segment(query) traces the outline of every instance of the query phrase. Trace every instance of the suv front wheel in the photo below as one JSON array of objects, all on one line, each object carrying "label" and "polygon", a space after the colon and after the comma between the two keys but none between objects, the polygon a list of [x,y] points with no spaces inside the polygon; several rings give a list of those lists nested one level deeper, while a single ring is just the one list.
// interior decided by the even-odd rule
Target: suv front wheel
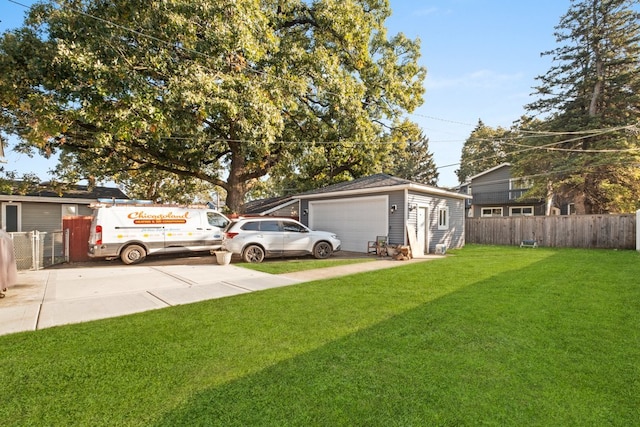
[{"label": "suv front wheel", "polygon": [[327,242],[320,242],[315,245],[313,252],[314,257],[318,259],[325,259],[329,257],[332,253],[333,251],[331,245]]},{"label": "suv front wheel", "polygon": [[245,262],[250,263],[259,263],[263,261],[265,257],[265,253],[262,247],[255,245],[251,245],[246,247],[243,253],[243,258]]}]

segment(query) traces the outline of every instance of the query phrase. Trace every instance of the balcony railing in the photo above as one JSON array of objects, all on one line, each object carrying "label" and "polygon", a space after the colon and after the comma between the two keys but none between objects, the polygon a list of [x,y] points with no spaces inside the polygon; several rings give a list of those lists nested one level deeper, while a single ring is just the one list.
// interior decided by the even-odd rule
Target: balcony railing
[{"label": "balcony railing", "polygon": [[530,189],[514,189],[510,190],[491,192],[477,192],[472,194],[473,198],[470,202],[470,204],[482,205],[493,204],[507,204],[517,202],[528,202],[539,201],[539,198],[535,198],[519,199]]}]

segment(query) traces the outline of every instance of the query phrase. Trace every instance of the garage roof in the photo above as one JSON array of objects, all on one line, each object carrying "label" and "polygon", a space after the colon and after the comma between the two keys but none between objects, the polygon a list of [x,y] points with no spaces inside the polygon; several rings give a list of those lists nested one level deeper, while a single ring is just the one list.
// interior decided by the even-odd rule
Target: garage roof
[{"label": "garage roof", "polygon": [[377,174],[352,180],[332,185],[300,194],[292,197],[300,199],[310,199],[323,197],[331,193],[331,195],[349,195],[379,193],[391,191],[406,190],[433,195],[463,199],[469,199],[471,196],[419,183],[382,173]]},{"label": "garage roof", "polygon": [[90,187],[86,185],[72,185],[54,184],[47,182],[36,184],[32,184],[21,181],[7,181],[11,187],[6,191],[0,191],[0,200],[43,202],[52,203],[84,203],[88,204],[101,198],[116,199],[128,199],[127,195],[117,188],[110,187],[96,186]]}]

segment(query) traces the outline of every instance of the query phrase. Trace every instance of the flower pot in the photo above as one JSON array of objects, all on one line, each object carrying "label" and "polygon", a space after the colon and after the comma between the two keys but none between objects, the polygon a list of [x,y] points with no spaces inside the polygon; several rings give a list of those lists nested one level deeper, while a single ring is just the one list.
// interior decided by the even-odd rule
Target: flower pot
[{"label": "flower pot", "polygon": [[217,263],[220,265],[226,265],[230,264],[232,256],[232,252],[222,251],[215,251],[216,259]]}]

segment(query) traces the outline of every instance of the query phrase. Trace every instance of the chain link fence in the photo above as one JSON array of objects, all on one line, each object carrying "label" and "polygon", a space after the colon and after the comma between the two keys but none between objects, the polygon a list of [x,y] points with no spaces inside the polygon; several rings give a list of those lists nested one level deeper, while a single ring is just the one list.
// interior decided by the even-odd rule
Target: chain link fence
[{"label": "chain link fence", "polygon": [[24,232],[13,232],[9,233],[13,240],[17,266],[17,270],[38,270],[52,265],[69,261],[69,234],[68,230],[50,232],[49,233],[36,231]]}]

